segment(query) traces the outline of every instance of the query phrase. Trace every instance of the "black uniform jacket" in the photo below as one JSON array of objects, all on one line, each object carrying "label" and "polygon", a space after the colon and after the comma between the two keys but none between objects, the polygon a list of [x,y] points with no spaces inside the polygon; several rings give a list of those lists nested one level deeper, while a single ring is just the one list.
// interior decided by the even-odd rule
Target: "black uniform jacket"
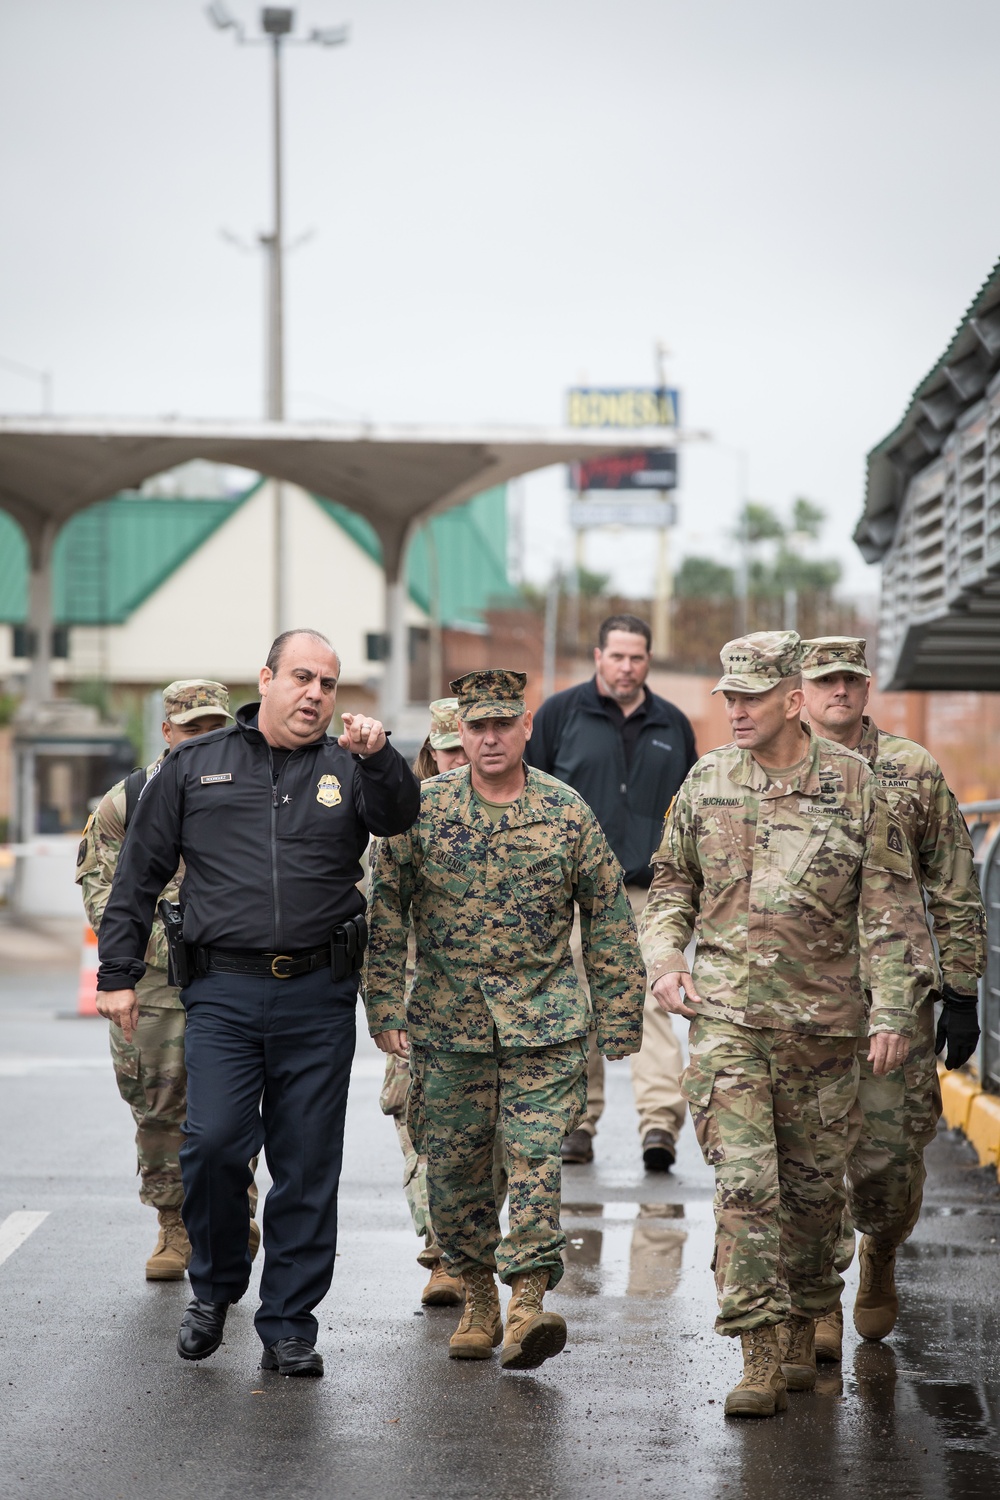
[{"label": "black uniform jacket", "polygon": [[547,699],[538,709],[525,755],[530,764],[568,783],[588,802],[624,871],[627,883],[648,886],[652,878],[651,859],[660,841],[664,819],[671,802],[697,758],[692,725],[679,708],[647,689],[646,710],[628,771],[622,741],[621,720],[611,716],[593,678]]},{"label": "black uniform jacket", "polygon": [[158,773],[147,781],[125,840],[100,930],[99,989],[131,988],[143,974],[145,950],[157,898],[182,857],[186,867],[180,893],[186,942],[230,950],[295,953],[323,947],[335,925],[364,910],[364,900],[355,884],[363,877],[360,862],[371,834],[390,836],[405,832],[417,818],[420,800],[419,783],[402,757],[389,745],[365,760],[351,755],[328,736],[290,753],[273,784],[270,746],[256,727],[258,704],[241,707],[235,724],[180,744],[165,758]]}]

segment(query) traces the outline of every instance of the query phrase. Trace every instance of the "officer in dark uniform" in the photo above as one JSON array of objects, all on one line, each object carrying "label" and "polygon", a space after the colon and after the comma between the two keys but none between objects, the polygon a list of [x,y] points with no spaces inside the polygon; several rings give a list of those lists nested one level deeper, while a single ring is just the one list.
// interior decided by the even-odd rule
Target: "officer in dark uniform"
[{"label": "officer in dark uniform", "polygon": [[264,1262],[256,1326],[264,1347],[261,1367],[289,1375],[322,1375],[314,1310],[330,1287],[335,1260],[338,1188],[364,927],[360,861],[371,833],[388,837],[404,832],[419,814],[419,783],[375,719],[346,713],[339,741],[328,736],[341,664],[325,636],[304,629],[279,635],[260,674],[261,702],[239,709],[236,724],[178,746],[145,785],[122,852],[101,927],[98,1008],[130,1038],[139,1014],[135,994],[158,895],[183,858],[186,867],[180,902],[184,935],[171,956],[190,971],[181,995],[187,1015],[188,1118],[181,1160],[193,1299],[185,1312],[177,1342],[182,1359],[203,1359],[220,1347],[228,1308],[248,1287],[248,1164],[264,1145],[273,1182],[263,1213]]}]

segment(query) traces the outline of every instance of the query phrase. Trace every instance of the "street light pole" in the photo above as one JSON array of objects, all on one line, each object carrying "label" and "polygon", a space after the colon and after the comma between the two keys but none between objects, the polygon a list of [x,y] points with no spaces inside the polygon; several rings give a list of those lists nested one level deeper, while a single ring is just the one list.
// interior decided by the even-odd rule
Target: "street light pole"
[{"label": "street light pole", "polygon": [[[260,15],[262,37],[246,37],[244,24],[231,15],[222,0],[210,0],[205,13],[218,29],[233,29],[240,44],[270,43],[272,51],[272,87],[273,215],[272,232],[258,236],[268,256],[268,287],[266,361],[266,417],[278,423],[285,420],[284,326],[282,124],[281,48],[284,40],[296,45],[338,46],[348,42],[348,27],[313,29],[306,38],[293,38],[295,11],[287,6],[263,6]],[[274,504],[273,527],[274,574],[273,614],[275,636],[289,626],[287,591],[285,585],[285,561],[287,553],[285,498],[282,482],[276,479],[273,483]]]}]

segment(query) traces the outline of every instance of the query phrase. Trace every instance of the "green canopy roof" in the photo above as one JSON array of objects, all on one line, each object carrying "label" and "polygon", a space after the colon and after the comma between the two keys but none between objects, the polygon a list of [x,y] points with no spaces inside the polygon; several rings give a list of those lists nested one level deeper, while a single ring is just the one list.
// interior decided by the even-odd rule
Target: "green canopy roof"
[{"label": "green canopy roof", "polygon": [[[53,617],[63,625],[122,624],[166,579],[256,492],[260,482],[233,499],[161,499],[132,494],[117,496],[71,516],[59,533],[53,556]],[[436,552],[440,591],[440,617],[444,623],[480,621],[484,605],[513,593],[506,576],[506,493],[502,485],[434,518],[419,529],[410,548],[407,570],[411,598],[429,611],[432,552]],[[27,617],[28,548],[22,530],[10,515],[0,510],[0,623],[21,624]],[[316,502],[340,528],[375,561],[382,562],[382,547],[374,530],[363,517],[339,504],[316,497]]]}]

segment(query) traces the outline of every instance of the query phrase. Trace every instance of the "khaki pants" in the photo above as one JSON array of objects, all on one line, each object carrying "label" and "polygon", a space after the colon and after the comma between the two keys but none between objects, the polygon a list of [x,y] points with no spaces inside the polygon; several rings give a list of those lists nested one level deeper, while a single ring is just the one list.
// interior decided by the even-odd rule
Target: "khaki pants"
[{"label": "khaki pants", "polygon": [[[684,1122],[687,1106],[679,1085],[684,1066],[681,1048],[674,1032],[670,1016],[657,1003],[648,989],[644,1006],[643,1039],[640,1051],[630,1058],[633,1092],[639,1120],[638,1126],[640,1138],[653,1129],[664,1130],[676,1141]],[[591,1031],[589,1042],[586,1112],[579,1127],[593,1137],[605,1106],[604,1061],[598,1050],[596,1032]],[[571,945],[578,976],[586,984],[582,961],[579,917],[577,913]],[[629,899],[636,917],[643,911],[648,894],[646,889],[634,886],[628,888]]]}]

